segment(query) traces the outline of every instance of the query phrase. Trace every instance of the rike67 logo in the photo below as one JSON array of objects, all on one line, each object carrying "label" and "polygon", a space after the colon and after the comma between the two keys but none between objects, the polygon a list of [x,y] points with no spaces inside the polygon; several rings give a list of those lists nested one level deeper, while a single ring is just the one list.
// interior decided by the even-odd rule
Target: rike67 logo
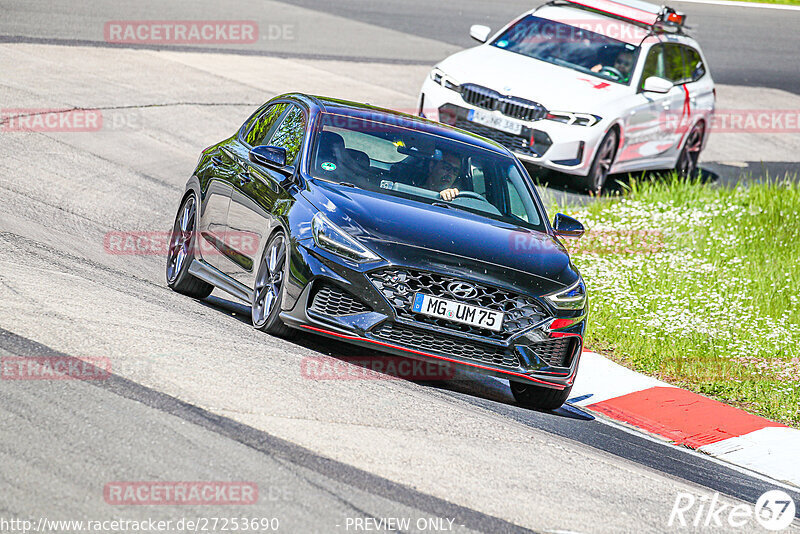
[{"label": "rike67 logo", "polygon": [[706,528],[727,530],[740,529],[753,532],[753,520],[768,531],[779,531],[787,528],[794,519],[796,511],[795,502],[789,494],[780,490],[770,490],[761,495],[754,506],[749,504],[732,505],[721,501],[719,493],[698,497],[691,493],[679,492],[677,496],[668,520],[668,526],[695,531]]}]

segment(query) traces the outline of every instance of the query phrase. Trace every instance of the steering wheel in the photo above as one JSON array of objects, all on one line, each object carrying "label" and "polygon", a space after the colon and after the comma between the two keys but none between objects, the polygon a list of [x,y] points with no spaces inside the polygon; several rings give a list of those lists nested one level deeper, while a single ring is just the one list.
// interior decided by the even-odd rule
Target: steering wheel
[{"label": "steering wheel", "polygon": [[470,198],[483,201],[488,203],[488,200],[479,194],[473,191],[460,191],[454,198],[464,197],[466,198]]},{"label": "steering wheel", "polygon": [[600,71],[601,75],[602,74],[610,75],[613,79],[618,80],[622,80],[623,76],[621,72],[617,69],[613,67],[609,66],[603,66]]}]

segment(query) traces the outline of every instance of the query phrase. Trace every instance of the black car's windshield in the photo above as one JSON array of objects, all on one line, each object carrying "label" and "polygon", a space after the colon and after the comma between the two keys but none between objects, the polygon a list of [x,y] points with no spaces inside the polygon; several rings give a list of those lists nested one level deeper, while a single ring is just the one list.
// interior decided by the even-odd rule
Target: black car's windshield
[{"label": "black car's windshield", "polygon": [[544,229],[542,219],[518,163],[514,158],[472,145],[414,129],[412,123],[404,125],[326,113],[322,117],[315,139],[308,171],[313,177],[340,183],[347,183],[366,190],[469,211],[484,216],[540,230]]},{"label": "black car's windshield", "polygon": [[[607,80],[626,85],[630,82],[639,52],[639,47],[578,27],[551,20],[528,15],[511,26],[492,42],[493,46],[575,70]],[[617,22],[619,25],[627,23]]]}]

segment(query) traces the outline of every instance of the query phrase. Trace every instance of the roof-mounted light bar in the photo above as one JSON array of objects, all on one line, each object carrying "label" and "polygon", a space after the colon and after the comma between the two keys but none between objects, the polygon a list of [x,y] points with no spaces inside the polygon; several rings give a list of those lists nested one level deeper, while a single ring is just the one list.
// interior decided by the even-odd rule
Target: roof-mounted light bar
[{"label": "roof-mounted light bar", "polygon": [[687,16],[684,13],[678,12],[671,8],[665,6],[659,15],[659,19],[654,26],[665,31],[672,32],[679,32],[683,27]]}]

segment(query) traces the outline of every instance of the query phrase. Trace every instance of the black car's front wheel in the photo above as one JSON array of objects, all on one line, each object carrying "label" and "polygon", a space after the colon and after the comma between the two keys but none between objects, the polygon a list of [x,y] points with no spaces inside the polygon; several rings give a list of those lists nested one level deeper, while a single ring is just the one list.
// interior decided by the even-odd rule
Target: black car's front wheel
[{"label": "black car's front wheel", "polygon": [[510,384],[512,393],[517,402],[524,407],[547,410],[555,410],[564,404],[570,395],[571,387],[559,390],[538,386],[511,381]]},{"label": "black car's front wheel", "polygon": [[295,331],[286,326],[279,317],[283,290],[288,266],[286,239],[282,232],[277,232],[270,240],[264,250],[257,273],[251,306],[251,316],[254,327],[259,330],[281,337],[291,337]]},{"label": "black car's front wheel", "polygon": [[175,291],[191,297],[201,299],[210,295],[215,287],[195,277],[189,273],[189,267],[194,258],[194,251],[196,236],[197,202],[194,194],[190,194],[185,199],[177,213],[169,243],[167,258],[166,275],[168,286]]}]

